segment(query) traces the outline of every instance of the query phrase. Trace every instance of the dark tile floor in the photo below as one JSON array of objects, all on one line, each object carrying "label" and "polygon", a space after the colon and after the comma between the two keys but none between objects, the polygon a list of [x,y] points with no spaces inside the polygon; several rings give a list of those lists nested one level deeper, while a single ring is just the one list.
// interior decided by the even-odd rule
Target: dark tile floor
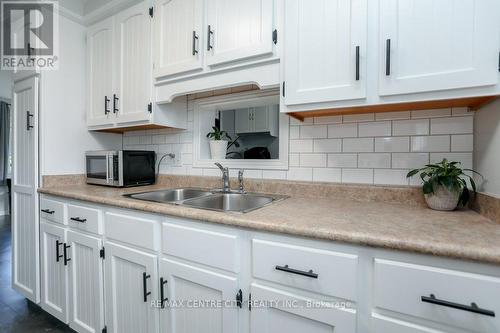
[{"label": "dark tile floor", "polygon": [[42,310],[36,305],[28,301],[11,288],[11,225],[9,216],[0,216],[0,333],[23,333],[46,332],[56,333],[65,332],[75,332],[67,326]]}]

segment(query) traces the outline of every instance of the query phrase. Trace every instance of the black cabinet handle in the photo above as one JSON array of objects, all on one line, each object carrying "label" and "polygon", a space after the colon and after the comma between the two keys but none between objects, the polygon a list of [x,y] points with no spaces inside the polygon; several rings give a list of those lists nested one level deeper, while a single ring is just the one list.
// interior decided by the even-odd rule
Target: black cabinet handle
[{"label": "black cabinet handle", "polygon": [[355,63],[356,68],[356,72],[355,77],[356,81],[359,81],[360,77],[360,46],[356,46],[356,65]]},{"label": "black cabinet handle", "polygon": [[240,289],[237,294],[236,297],[236,303],[239,308],[242,308],[243,298],[242,290]]},{"label": "black cabinet handle", "polygon": [[27,131],[28,131],[34,127],[34,126],[31,125],[31,120],[29,120],[33,117],[33,113],[32,115],[29,111],[26,111],[26,127]]},{"label": "black cabinet handle", "polygon": [[291,268],[287,265],[283,266],[275,266],[275,268],[276,270],[299,275],[317,279],[319,275],[318,274],[313,272],[313,270],[305,271],[295,269]]},{"label": "black cabinet handle", "polygon": [[67,266],[67,264],[70,260],[71,262],[71,258],[68,258],[68,256],[67,249],[71,247],[71,246],[66,244],[65,242],[64,244],[64,265]]},{"label": "black cabinet handle", "polygon": [[165,292],[164,289],[165,284],[169,283],[168,282],[168,281],[162,278],[160,278],[160,304],[161,308],[164,308],[164,304],[167,300],[168,302],[168,297],[164,297]]},{"label": "black cabinet handle", "polygon": [[213,47],[211,43],[212,35],[213,37],[214,32],[215,31],[211,30],[211,25],[208,25],[207,38],[207,51],[210,51]]},{"label": "black cabinet handle", "polygon": [[152,293],[147,291],[147,279],[151,277],[150,275],[149,275],[145,272],[143,272],[143,292],[144,302],[147,302],[147,297]]},{"label": "black cabinet handle", "polygon": [[113,113],[117,113],[119,110],[117,106],[119,99],[116,95],[117,94],[113,94]]},{"label": "black cabinet handle", "polygon": [[87,221],[86,219],[82,219],[78,217],[71,217],[70,220],[81,223],[85,223]]},{"label": "black cabinet handle", "polygon": [[46,209],[44,209],[40,210],[44,213],[50,214],[51,215],[55,213],[55,212],[54,210]]},{"label": "black cabinet handle", "polygon": [[465,305],[444,300],[437,299],[433,293],[429,296],[421,296],[421,301],[427,303],[448,307],[461,310],[475,313],[487,316],[495,317],[495,312],[488,310],[480,308],[477,304],[473,302],[469,305]]},{"label": "black cabinet handle", "polygon": [[197,54],[198,54],[197,43],[197,42],[199,38],[196,34],[196,31],[193,31],[192,36],[192,54],[193,56]]},{"label": "black cabinet handle", "polygon": [[59,249],[60,245],[63,245],[64,243],[58,241],[60,240],[56,240],[56,262],[58,262],[61,260],[59,259],[63,257],[63,255],[60,255]]},{"label": "black cabinet handle", "polygon": [[391,74],[391,39],[387,39],[386,42],[386,76],[390,76]]},{"label": "black cabinet handle", "polygon": [[109,105],[110,99],[106,96],[105,95],[104,104],[104,112],[106,116],[109,112],[110,114]]},{"label": "black cabinet handle", "polygon": [[30,61],[35,60],[31,58],[32,54],[32,51],[36,50],[35,49],[33,46],[32,48],[30,43],[27,43],[27,47],[28,61]]}]

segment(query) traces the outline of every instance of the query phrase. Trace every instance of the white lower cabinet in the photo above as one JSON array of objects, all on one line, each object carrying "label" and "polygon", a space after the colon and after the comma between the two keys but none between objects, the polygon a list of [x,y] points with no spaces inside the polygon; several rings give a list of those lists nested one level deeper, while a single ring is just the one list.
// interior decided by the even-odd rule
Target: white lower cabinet
[{"label": "white lower cabinet", "polygon": [[[56,214],[44,213],[53,217],[52,221],[42,218],[40,243],[41,247],[41,307],[80,333],[100,333],[105,327],[109,333],[272,333],[276,332],[299,333],[500,333],[500,268],[496,266],[365,247],[258,232],[188,220],[103,206],[84,204],[71,200],[42,197],[46,210],[68,211],[68,217],[77,216],[80,220],[97,221],[96,228],[82,229],[71,225],[64,227]],[[91,235],[90,231],[102,233],[105,241],[98,234]]]},{"label": "white lower cabinet", "polygon": [[286,291],[256,284],[252,284],[251,289],[251,312],[250,333],[272,333],[276,332],[299,333],[324,333],[328,332],[351,333],[356,333],[356,311],[343,304],[333,302],[329,302],[305,297]]},{"label": "white lower cabinet", "polygon": [[157,256],[106,241],[105,246],[106,255],[105,262],[105,274],[106,312],[107,331],[115,333],[155,333],[159,331],[158,309],[155,305],[158,298],[158,283]]},{"label": "white lower cabinet", "polygon": [[41,249],[41,307],[46,311],[63,322],[67,323],[67,269],[68,259],[66,243],[66,229],[41,221],[40,225]]},{"label": "white lower cabinet", "polygon": [[238,321],[239,309],[237,297],[242,297],[242,293],[238,288],[238,279],[232,275],[221,274],[214,271],[203,269],[190,264],[186,264],[163,258],[160,262],[160,300],[165,300],[164,307],[161,311],[161,322],[162,332],[181,333],[231,333],[238,332]]},{"label": "white lower cabinet", "polygon": [[67,245],[69,249],[71,261],[68,266],[69,270],[69,326],[78,332],[93,333],[100,332],[104,326],[104,309],[103,266],[101,256],[102,243],[101,239],[72,231],[68,231],[67,236]]}]

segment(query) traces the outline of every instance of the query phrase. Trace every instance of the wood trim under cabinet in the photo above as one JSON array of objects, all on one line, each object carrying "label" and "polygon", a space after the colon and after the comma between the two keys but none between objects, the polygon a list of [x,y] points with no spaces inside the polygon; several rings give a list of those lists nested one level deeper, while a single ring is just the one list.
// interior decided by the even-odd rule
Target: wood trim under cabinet
[{"label": "wood trim under cabinet", "polygon": [[304,121],[306,118],[343,115],[370,113],[391,112],[415,110],[437,109],[455,107],[468,107],[472,111],[476,111],[498,98],[500,96],[483,96],[479,97],[473,97],[453,99],[429,101],[411,102],[388,104],[361,106],[318,110],[299,112],[291,112],[286,114],[300,121]]}]

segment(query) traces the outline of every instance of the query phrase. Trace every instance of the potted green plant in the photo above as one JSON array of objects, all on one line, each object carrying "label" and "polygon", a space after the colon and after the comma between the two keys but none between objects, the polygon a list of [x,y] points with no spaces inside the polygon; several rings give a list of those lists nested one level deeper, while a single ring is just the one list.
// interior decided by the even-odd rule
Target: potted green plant
[{"label": "potted green plant", "polygon": [[213,126],[211,131],[205,136],[211,140],[209,141],[211,154],[212,159],[225,159],[228,145],[228,139],[230,142],[231,138],[226,131],[221,131],[217,126]]},{"label": "potted green plant", "polygon": [[449,162],[446,158],[441,162],[427,165],[422,168],[410,171],[406,176],[409,178],[419,174],[423,182],[423,191],[426,202],[431,209],[449,211],[456,209],[459,204],[466,206],[471,197],[470,191],[466,183],[468,179],[474,193],[476,193],[476,185],[473,178],[463,171],[467,171],[481,175],[472,169],[460,169],[460,162]]}]

